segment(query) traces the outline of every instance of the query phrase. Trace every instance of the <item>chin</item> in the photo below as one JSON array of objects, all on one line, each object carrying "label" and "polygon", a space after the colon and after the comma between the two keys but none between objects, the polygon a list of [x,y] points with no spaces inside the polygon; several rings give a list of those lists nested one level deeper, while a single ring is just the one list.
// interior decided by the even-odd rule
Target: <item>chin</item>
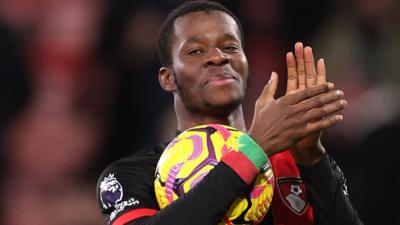
[{"label": "chin", "polygon": [[215,114],[221,116],[228,116],[235,110],[240,106],[243,98],[233,98],[235,99],[231,99],[228,101],[222,101],[208,102],[210,103],[206,104],[207,108],[207,110],[213,112],[213,114]]}]

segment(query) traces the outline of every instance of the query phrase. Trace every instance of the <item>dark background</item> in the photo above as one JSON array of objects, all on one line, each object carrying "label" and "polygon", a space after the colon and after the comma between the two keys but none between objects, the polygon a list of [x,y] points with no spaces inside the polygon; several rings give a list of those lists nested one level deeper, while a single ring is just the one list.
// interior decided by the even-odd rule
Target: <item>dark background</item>
[{"label": "dark background", "polygon": [[[174,0],[117,0],[0,0],[0,141],[1,183],[0,224],[30,224],[91,225],[103,223],[96,204],[95,193],[97,177],[107,164],[144,147],[169,140],[174,134],[176,126],[171,96],[161,90],[158,84],[157,76],[159,65],[156,53],[156,41],[158,28],[168,12],[182,1]],[[344,122],[323,132],[323,143],[339,164],[347,177],[350,197],[366,224],[400,224],[397,213],[399,198],[398,191],[400,177],[397,157],[400,114],[398,61],[400,56],[399,2],[395,0],[305,1],[275,0],[231,0],[221,2],[234,12],[242,22],[245,33],[245,48],[250,66],[251,77],[248,95],[244,104],[246,123],[251,123],[254,102],[267,81],[272,70],[280,75],[278,97],[285,93],[286,82],[285,54],[292,50],[296,41],[312,46],[316,58],[324,58],[327,66],[328,79],[344,92],[350,106],[344,111]]]}]

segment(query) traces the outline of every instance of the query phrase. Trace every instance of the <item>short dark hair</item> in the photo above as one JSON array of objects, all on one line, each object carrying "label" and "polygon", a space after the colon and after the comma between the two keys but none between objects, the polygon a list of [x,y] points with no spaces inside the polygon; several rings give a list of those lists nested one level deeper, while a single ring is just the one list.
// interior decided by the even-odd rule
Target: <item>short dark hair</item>
[{"label": "short dark hair", "polygon": [[243,43],[243,30],[241,24],[236,16],[229,10],[224,6],[216,2],[203,0],[198,1],[188,1],[182,4],[169,13],[168,17],[166,18],[161,26],[158,37],[158,54],[160,61],[163,66],[170,66],[173,62],[172,58],[171,51],[172,40],[174,36],[174,23],[176,19],[189,13],[201,11],[207,12],[212,11],[221,11],[226,13],[232,17],[238,25],[240,33],[241,42]]}]

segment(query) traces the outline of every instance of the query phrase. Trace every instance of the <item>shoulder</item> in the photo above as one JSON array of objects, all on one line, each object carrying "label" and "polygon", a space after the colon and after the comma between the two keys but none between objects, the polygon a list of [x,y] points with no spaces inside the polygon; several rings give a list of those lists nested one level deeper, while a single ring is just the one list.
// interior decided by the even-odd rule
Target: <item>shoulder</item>
[{"label": "shoulder", "polygon": [[150,148],[140,150],[130,155],[115,161],[110,164],[103,170],[102,175],[106,174],[107,172],[114,171],[124,171],[134,169],[139,169],[155,167],[165,147],[165,145],[159,144],[161,145],[157,145]]},{"label": "shoulder", "polygon": [[98,183],[97,187],[103,186],[101,184],[107,183],[110,179],[125,183],[125,184],[133,183],[137,180],[145,178],[151,178],[152,180],[159,159],[166,145],[159,144],[150,148],[140,150],[134,153],[123,158],[117,160],[111,163],[103,170],[98,179]]},{"label": "shoulder", "polygon": [[154,208],[158,207],[155,203],[153,186],[155,170],[159,159],[166,145],[158,145],[151,148],[141,150],[111,163],[101,174],[98,179],[96,191],[99,206],[103,214],[111,221],[116,215],[128,210],[135,208]]},{"label": "shoulder", "polygon": [[131,180],[135,178],[142,178],[150,175],[153,176],[159,159],[166,145],[159,144],[150,148],[140,150],[130,155],[123,158],[117,160],[108,165],[102,172],[99,177],[98,182],[98,188],[102,182],[113,177],[117,177],[121,180]]}]

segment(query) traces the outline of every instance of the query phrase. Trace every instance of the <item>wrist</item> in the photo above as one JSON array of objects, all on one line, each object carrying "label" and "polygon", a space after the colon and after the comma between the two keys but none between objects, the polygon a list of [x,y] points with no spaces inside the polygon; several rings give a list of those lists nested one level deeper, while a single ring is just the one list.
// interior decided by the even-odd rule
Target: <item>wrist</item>
[{"label": "wrist", "polygon": [[302,166],[311,166],[317,163],[323,158],[326,153],[325,149],[320,142],[317,145],[312,147],[306,148],[299,148],[295,146],[291,149],[292,154],[297,164],[301,165]]},{"label": "wrist", "polygon": [[245,183],[250,184],[254,181],[254,179],[259,173],[259,172],[266,163],[269,163],[269,160],[267,156],[261,148],[250,136],[246,135],[241,135],[238,140],[238,148],[235,150],[233,150],[222,156],[221,161],[233,169],[242,179]]},{"label": "wrist", "polygon": [[259,138],[257,134],[252,133],[251,129],[248,134],[251,138],[262,150],[265,154],[269,157],[276,153],[276,151],[274,151],[272,147],[274,145],[271,143],[266,143],[265,138]]}]

